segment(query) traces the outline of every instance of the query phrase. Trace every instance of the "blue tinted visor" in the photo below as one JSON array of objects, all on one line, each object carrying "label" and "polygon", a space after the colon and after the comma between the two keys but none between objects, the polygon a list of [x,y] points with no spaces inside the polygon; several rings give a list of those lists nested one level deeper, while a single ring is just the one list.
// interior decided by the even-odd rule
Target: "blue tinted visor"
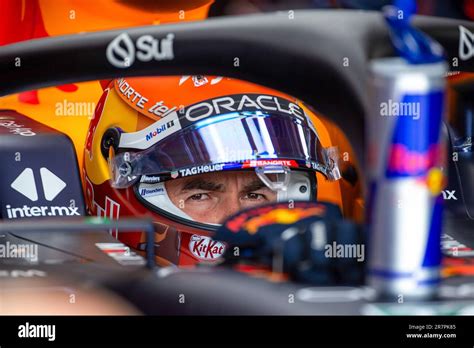
[{"label": "blue tinted visor", "polygon": [[250,112],[233,112],[204,119],[197,122],[164,138],[149,148],[141,151],[126,149],[119,149],[118,153],[109,160],[113,185],[118,188],[128,187],[138,180],[140,176],[145,175],[170,176],[174,178],[182,175],[183,169],[188,169],[186,173],[198,174],[214,171],[242,169],[261,166],[268,164],[277,164],[289,167],[296,167],[300,166],[307,169],[323,171],[326,166],[323,149],[315,130],[300,118],[289,115],[275,114],[257,111]]}]

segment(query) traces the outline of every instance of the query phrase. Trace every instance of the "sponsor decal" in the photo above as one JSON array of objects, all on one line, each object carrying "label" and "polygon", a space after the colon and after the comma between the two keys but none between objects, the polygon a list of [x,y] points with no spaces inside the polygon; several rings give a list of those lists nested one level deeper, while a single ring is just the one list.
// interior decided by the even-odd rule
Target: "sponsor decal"
[{"label": "sponsor decal", "polygon": [[165,194],[165,190],[164,187],[157,187],[153,188],[140,188],[139,192],[142,197],[148,197]]},{"label": "sponsor decal", "polygon": [[454,190],[445,190],[441,191],[444,200],[458,200],[455,194],[456,194],[456,191]]},{"label": "sponsor decal", "polygon": [[130,148],[143,150],[149,148],[161,140],[181,129],[181,125],[177,116],[169,116],[165,119],[161,119],[149,126],[139,131],[130,133],[122,133],[120,139],[119,147],[124,148]]},{"label": "sponsor decal", "polygon": [[[416,120],[410,117],[400,117],[397,121],[390,140],[391,144],[387,160],[387,166],[385,174],[386,178],[391,178],[413,176],[424,176],[428,175],[429,170],[437,166],[441,155],[442,148],[439,144],[440,128],[442,113],[444,106],[444,100],[443,93],[437,91],[422,95],[405,95],[400,102],[407,103],[420,103],[422,112],[430,115],[430,117],[420,117]],[[424,133],[423,137],[417,136]]]},{"label": "sponsor decal", "polygon": [[6,205],[7,215],[9,219],[12,219],[28,217],[42,217],[49,216],[47,217],[64,216],[80,216],[78,211],[78,207],[74,207],[70,206],[69,207],[63,206],[30,206],[24,205],[21,207],[11,207],[11,205]]},{"label": "sponsor decal", "polygon": [[161,176],[154,176],[146,175],[142,175],[140,179],[140,183],[151,184],[153,184],[161,182]]},{"label": "sponsor decal", "polygon": [[265,166],[272,165],[278,165],[292,167],[299,167],[299,166],[295,160],[251,160],[243,163],[242,168],[249,168]]},{"label": "sponsor decal", "polygon": [[236,94],[207,100],[187,107],[180,111],[184,114],[186,119],[191,123],[208,117],[232,112],[247,111],[272,111],[294,116],[305,122],[306,118],[304,111],[295,103],[279,97],[269,95],[251,94]]},{"label": "sponsor decal", "polygon": [[10,133],[15,134],[13,135],[25,136],[29,137],[30,136],[34,136],[37,134],[30,128],[25,128],[23,125],[15,123],[15,121],[10,119],[10,120],[2,118],[0,118],[0,127],[2,127],[8,129]]},{"label": "sponsor decal", "polygon": [[[290,160],[246,160],[242,162],[237,160],[235,163],[221,163],[192,167],[176,170],[166,173],[155,175],[142,175],[139,183],[150,184],[154,184],[176,178],[221,171],[235,169],[247,169],[261,166],[276,165],[288,166],[294,168],[298,168],[305,165],[306,161]],[[309,165],[313,164],[313,168],[320,170],[324,169],[318,164],[308,161]]]},{"label": "sponsor decal", "polygon": [[140,109],[145,110],[152,116],[156,117],[163,118],[169,115],[176,115],[177,106],[171,107],[167,106],[163,100],[156,102],[151,106],[149,106],[149,99],[144,96],[134,89],[123,77],[115,81],[116,88],[119,92],[125,98],[133,105]]},{"label": "sponsor decal", "polygon": [[[223,170],[224,166],[223,164],[216,164],[212,165],[206,165],[200,166],[184,169],[179,170],[179,173],[181,177],[187,177],[185,176],[195,175],[199,174],[212,172],[219,171]],[[172,178],[175,172],[172,172],[171,174]]]},{"label": "sponsor decal", "polygon": [[[184,75],[186,76],[182,76],[179,82],[179,86],[183,85],[187,80],[192,77],[192,82],[193,80],[194,87],[199,87],[204,85],[208,83],[209,82],[207,77],[202,75],[194,75],[196,76]],[[222,81],[223,77],[222,76],[218,76],[214,78],[213,78],[210,83],[212,85],[216,84]]]},{"label": "sponsor decal", "polygon": [[221,242],[213,240],[208,237],[197,235],[192,235],[190,239],[189,249],[194,256],[201,260],[206,261],[210,261],[215,260],[222,256],[225,251],[225,244]]},{"label": "sponsor decal", "polygon": [[[53,201],[64,189],[67,186],[66,183],[48,169],[43,166],[40,170],[40,174],[43,190],[46,200]],[[13,182],[10,186],[15,190],[31,200],[34,201],[38,200],[38,194],[36,187],[33,170],[30,168],[25,168],[22,172]]]},{"label": "sponsor decal", "polygon": [[146,136],[146,141],[149,141],[161,133],[174,126],[174,120],[155,128],[155,130],[149,132]]},{"label": "sponsor decal", "polygon": [[152,107],[148,109],[148,112],[153,114],[154,115],[159,117],[162,118],[170,114],[175,111],[178,107],[173,107],[171,108],[165,105],[163,105],[163,101],[160,101],[155,103]]},{"label": "sponsor decal", "polygon": [[463,26],[460,25],[459,28],[460,33],[459,44],[459,58],[462,60],[467,60],[471,59],[474,55],[474,33],[473,33]]},{"label": "sponsor decal", "polygon": [[130,250],[130,248],[122,243],[96,243],[95,245],[102,251],[112,258],[120,264],[124,266],[140,265],[144,265],[146,262],[144,258],[136,253]]},{"label": "sponsor decal", "polygon": [[208,78],[202,75],[196,75],[198,76],[193,76],[192,79],[193,83],[195,87],[199,87],[204,85],[208,83]]},{"label": "sponsor decal", "polygon": [[133,65],[136,60],[143,62],[148,62],[154,60],[158,61],[174,59],[174,52],[173,48],[174,38],[174,33],[169,33],[163,38],[155,38],[151,35],[144,35],[137,38],[135,42],[131,39],[128,33],[124,32],[112,40],[109,44],[106,50],[106,57],[110,64],[118,68],[127,68]]},{"label": "sponsor decal", "polygon": [[325,175],[327,176],[328,174],[328,170],[327,166],[326,166],[321,163],[316,162],[312,161],[307,161],[305,165],[307,166],[305,167],[311,168],[314,170],[319,171]]},{"label": "sponsor decal", "polygon": [[388,171],[391,173],[402,173],[406,175],[422,175],[428,171],[428,170],[436,165],[440,148],[436,145],[432,145],[427,153],[418,151],[410,151],[404,144],[394,144],[390,151],[388,165]]},{"label": "sponsor decal", "polygon": [[147,98],[143,96],[137,91],[132,87],[130,85],[124,78],[121,78],[115,81],[116,85],[118,91],[128,100],[134,105],[140,109],[144,109],[145,105],[148,101],[148,98]]},{"label": "sponsor decal", "polygon": [[[28,217],[55,216],[80,216],[77,206],[30,206],[25,204],[21,207],[12,207],[9,203],[5,206],[8,218],[12,219]],[[10,187],[33,202],[37,202],[39,198],[34,175],[32,168],[25,168],[20,174],[12,183]],[[52,201],[66,188],[67,184],[48,169],[43,167],[44,168],[40,168],[40,175],[44,196],[47,201]]]}]

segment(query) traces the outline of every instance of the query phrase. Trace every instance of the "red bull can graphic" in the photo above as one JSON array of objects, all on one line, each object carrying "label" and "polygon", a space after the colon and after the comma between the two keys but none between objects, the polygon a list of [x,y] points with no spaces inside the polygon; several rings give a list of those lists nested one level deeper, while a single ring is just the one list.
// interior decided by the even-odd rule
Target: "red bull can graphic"
[{"label": "red bull can graphic", "polygon": [[369,233],[368,283],[383,297],[399,299],[426,298],[435,296],[440,277],[441,250],[440,245],[442,218],[442,192],[444,181],[443,169],[445,160],[442,127],[444,111],[445,75],[448,69],[444,62],[425,64],[411,64],[402,58],[384,58],[372,61],[370,66],[371,102],[371,121],[367,126],[369,177],[368,221]]}]

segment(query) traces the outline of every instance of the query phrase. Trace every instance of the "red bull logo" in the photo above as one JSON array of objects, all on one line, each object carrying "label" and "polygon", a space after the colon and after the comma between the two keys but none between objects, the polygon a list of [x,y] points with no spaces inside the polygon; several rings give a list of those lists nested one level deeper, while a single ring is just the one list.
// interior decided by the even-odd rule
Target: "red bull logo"
[{"label": "red bull logo", "polygon": [[425,176],[431,168],[438,166],[441,162],[442,156],[441,150],[442,142],[440,138],[442,118],[443,102],[443,93],[438,91],[426,94],[421,94],[405,95],[400,102],[411,104],[419,104],[421,112],[420,117],[416,118],[406,117],[397,117],[391,141],[385,176],[390,178],[394,177]]},{"label": "red bull logo", "polygon": [[404,144],[394,144],[391,149],[388,160],[388,172],[403,173],[410,176],[424,175],[431,168],[437,165],[438,159],[440,155],[440,148],[436,145],[432,145],[427,152],[423,153],[423,152],[409,150]]}]

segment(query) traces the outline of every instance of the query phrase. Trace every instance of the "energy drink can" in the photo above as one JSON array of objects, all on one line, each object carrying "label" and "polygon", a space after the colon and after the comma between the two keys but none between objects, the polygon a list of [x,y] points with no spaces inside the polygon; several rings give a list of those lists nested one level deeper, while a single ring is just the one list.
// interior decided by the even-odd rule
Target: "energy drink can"
[{"label": "energy drink can", "polygon": [[424,64],[411,64],[403,58],[381,58],[370,63],[371,117],[367,127],[369,174],[368,224],[369,230],[368,282],[382,297],[404,299],[423,299],[435,296],[440,277],[441,250],[440,245],[442,218],[442,192],[444,181],[443,169],[445,160],[442,127],[444,108],[445,80],[447,65],[443,62]]}]

